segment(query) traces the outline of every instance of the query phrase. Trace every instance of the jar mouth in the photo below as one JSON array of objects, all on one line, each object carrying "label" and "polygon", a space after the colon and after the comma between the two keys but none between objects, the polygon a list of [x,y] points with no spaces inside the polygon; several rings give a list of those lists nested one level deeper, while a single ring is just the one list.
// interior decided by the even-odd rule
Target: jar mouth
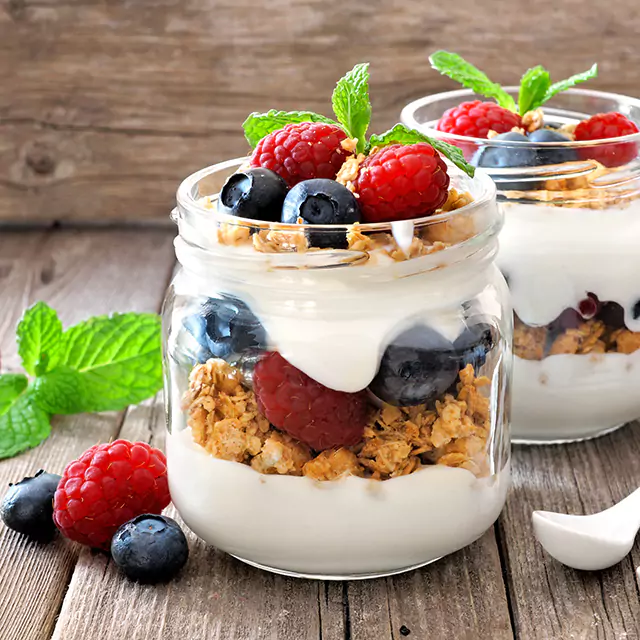
[{"label": "jar mouth", "polygon": [[[640,132],[611,138],[593,140],[558,142],[534,142],[497,140],[467,136],[439,131],[436,127],[439,117],[421,116],[440,105],[445,105],[440,112],[440,115],[450,107],[470,99],[487,99],[468,89],[448,91],[419,98],[406,105],[401,111],[401,121],[409,127],[436,138],[446,139],[448,142],[474,144],[480,146],[511,147],[515,148],[534,147],[544,149],[589,148],[609,146],[613,143],[640,142]],[[640,129],[640,100],[619,94],[585,89],[570,89],[553,98],[543,106],[545,113],[551,119],[569,124],[591,116],[601,111],[596,109],[591,113],[576,111],[559,105],[567,103],[567,99],[582,99],[587,105],[604,104],[608,101],[615,105],[615,109],[607,109],[618,111],[633,121]],[[519,87],[509,86],[504,88],[506,92],[518,98]]]},{"label": "jar mouth", "polygon": [[[221,162],[202,169],[192,174],[182,181],[176,193],[177,209],[171,214],[183,218],[187,217],[193,219],[201,228],[210,227],[212,231],[220,224],[249,227],[256,229],[276,229],[283,232],[292,232],[311,231],[315,234],[346,232],[353,228],[354,224],[344,225],[295,224],[276,222],[269,222],[236,216],[218,210],[215,206],[219,192],[227,178],[241,167],[247,160],[246,156]],[[358,232],[366,233],[392,232],[395,225],[399,223],[412,223],[416,230],[470,215],[495,201],[497,187],[487,172],[478,168],[473,179],[445,159],[451,180],[451,186],[462,192],[470,192],[473,198],[472,202],[454,210],[407,220],[375,223],[357,223]]]}]

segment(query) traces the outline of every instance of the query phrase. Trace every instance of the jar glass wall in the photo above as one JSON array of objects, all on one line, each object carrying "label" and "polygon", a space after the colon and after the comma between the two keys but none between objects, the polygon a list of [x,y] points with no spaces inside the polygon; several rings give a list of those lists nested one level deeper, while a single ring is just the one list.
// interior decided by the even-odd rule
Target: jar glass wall
[{"label": "jar glass wall", "polygon": [[[514,352],[513,431],[514,441],[547,442],[574,440],[597,436],[640,416],[640,283],[640,253],[637,248],[640,233],[640,133],[603,141],[577,141],[541,143],[484,140],[448,135],[434,129],[444,110],[476,97],[468,90],[440,94],[415,101],[403,110],[404,123],[460,146],[469,160],[484,166],[498,186],[498,201],[505,215],[497,262],[509,282],[515,314]],[[640,101],[615,94],[575,89],[559,94],[543,107],[545,126],[570,133],[577,123],[597,113],[618,111],[640,125]]]},{"label": "jar glass wall", "polygon": [[[427,218],[386,224],[321,227],[248,221],[216,212],[217,191],[240,163],[233,161],[205,169],[185,180],[178,192],[176,253],[181,265],[167,295],[164,311],[168,470],[172,500],[188,526],[204,540],[249,563],[278,572],[327,578],[349,578],[391,574],[425,564],[473,542],[492,525],[504,505],[509,475],[509,390],[512,327],[506,282],[495,265],[496,239],[502,220],[495,202],[495,188],[486,175],[471,179],[450,167],[455,192],[446,212]],[[310,411],[317,417],[311,445],[289,435]],[[335,249],[308,249],[308,234],[322,234]],[[340,424],[342,444],[331,439],[336,424]],[[327,420],[327,434],[317,435],[321,420]],[[296,409],[285,416],[282,405]]]}]

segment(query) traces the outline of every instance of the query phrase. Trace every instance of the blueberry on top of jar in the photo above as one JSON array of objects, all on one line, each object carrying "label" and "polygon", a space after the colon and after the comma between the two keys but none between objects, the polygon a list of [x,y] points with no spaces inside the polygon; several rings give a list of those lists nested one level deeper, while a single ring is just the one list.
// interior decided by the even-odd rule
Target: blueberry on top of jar
[{"label": "blueberry on top of jar", "polygon": [[220,193],[218,201],[218,209],[222,212],[245,218],[274,222],[280,220],[282,205],[289,189],[283,178],[273,171],[259,167],[237,172],[228,178]]},{"label": "blueberry on top of jar", "polygon": [[[540,146],[536,146],[536,164],[541,165],[549,165],[558,164],[575,161],[579,158],[575,149],[563,147],[547,148]],[[562,143],[571,142],[570,138],[557,131],[544,128],[531,132],[528,136],[529,141],[535,143]]]},{"label": "blueberry on top of jar", "polygon": [[265,349],[267,344],[266,333],[260,322],[243,301],[231,297],[209,298],[197,311],[184,320],[184,325],[187,330],[196,340],[202,349],[196,356],[197,361],[203,362],[212,357],[230,360],[235,358],[250,349]]},{"label": "blueberry on top of jar", "polygon": [[414,406],[434,400],[446,392],[456,380],[459,370],[459,360],[454,345],[437,331],[425,325],[417,325],[400,334],[387,347],[382,357],[378,372],[369,387],[370,391],[383,401],[396,406]]},{"label": "blueberry on top of jar", "polygon": [[[349,225],[361,221],[361,213],[357,200],[352,192],[340,183],[329,179],[311,179],[299,183],[291,189],[284,201],[281,218],[282,223],[295,224],[299,222],[312,225]],[[348,246],[345,232],[311,231],[307,234],[311,246],[322,248],[344,248]]]},{"label": "blueberry on top of jar", "polygon": [[[474,155],[470,163],[476,166],[487,168],[504,168],[527,167],[536,166],[536,153],[534,148],[521,144],[512,146],[487,144],[479,148]],[[491,141],[499,141],[525,143],[529,143],[529,138],[522,134],[517,132],[509,132],[494,136]]]}]

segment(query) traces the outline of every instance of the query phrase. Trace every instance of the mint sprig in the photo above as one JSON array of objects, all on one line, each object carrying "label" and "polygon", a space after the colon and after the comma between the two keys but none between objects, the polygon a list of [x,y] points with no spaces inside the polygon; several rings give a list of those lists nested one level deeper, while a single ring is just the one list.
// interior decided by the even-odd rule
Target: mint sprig
[{"label": "mint sprig", "polygon": [[370,123],[372,110],[370,101],[368,84],[369,78],[369,67],[368,63],[358,64],[342,78],[338,82],[332,96],[332,104],[334,112],[350,138],[357,139],[356,151],[360,153],[364,150],[366,142],[366,133]]},{"label": "mint sprig", "polygon": [[480,95],[495,99],[500,106],[523,115],[527,112],[538,108],[559,93],[587,80],[597,77],[597,64],[593,65],[589,70],[572,76],[565,80],[551,84],[549,72],[543,67],[539,65],[530,69],[522,76],[520,86],[517,107],[513,98],[498,84],[493,82],[481,71],[457,54],[445,51],[437,51],[429,58],[433,68],[456,81]]},{"label": "mint sprig", "polygon": [[522,115],[538,107],[544,102],[544,98],[551,84],[550,75],[548,71],[542,66],[537,66],[528,70],[521,78],[518,100],[518,112]]},{"label": "mint sprig", "polygon": [[433,68],[480,95],[495,99],[499,105],[512,111],[516,110],[515,100],[500,85],[491,81],[488,76],[457,54],[441,50],[436,52],[430,56],[429,60]]},{"label": "mint sprig", "polygon": [[129,313],[95,317],[62,331],[62,326],[54,310],[41,301],[26,311],[18,327],[19,349],[25,369],[34,376],[31,382],[22,374],[0,374],[0,458],[9,457],[38,444],[50,434],[50,415],[119,410],[154,395],[162,386],[160,318],[154,314]]},{"label": "mint sprig", "polygon": [[452,145],[440,140],[429,137],[416,130],[407,127],[401,124],[397,124],[390,130],[380,135],[372,135],[367,146],[369,150],[374,147],[381,147],[393,144],[412,144],[420,142],[428,143],[471,177],[473,177],[476,169],[465,160],[462,150],[456,146]]}]

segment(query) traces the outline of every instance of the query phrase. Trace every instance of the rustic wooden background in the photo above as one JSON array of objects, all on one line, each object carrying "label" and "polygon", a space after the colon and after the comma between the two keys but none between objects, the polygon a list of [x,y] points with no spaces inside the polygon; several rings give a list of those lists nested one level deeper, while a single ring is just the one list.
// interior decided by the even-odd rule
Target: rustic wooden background
[{"label": "rustic wooden background", "polygon": [[194,169],[247,151],[239,126],[251,110],[307,108],[327,113],[333,83],[357,61],[371,61],[375,129],[393,125],[403,104],[419,96],[454,86],[429,68],[426,56],[436,48],[450,48],[468,57],[500,82],[512,83],[525,68],[541,62],[558,78],[586,68],[596,60],[601,63],[601,76],[592,86],[640,95],[640,3],[636,0],[612,0],[604,5],[598,0],[458,0],[451,2],[366,0],[115,0],[0,0],[0,221],[26,224],[60,222],[167,221],[177,182]]}]

